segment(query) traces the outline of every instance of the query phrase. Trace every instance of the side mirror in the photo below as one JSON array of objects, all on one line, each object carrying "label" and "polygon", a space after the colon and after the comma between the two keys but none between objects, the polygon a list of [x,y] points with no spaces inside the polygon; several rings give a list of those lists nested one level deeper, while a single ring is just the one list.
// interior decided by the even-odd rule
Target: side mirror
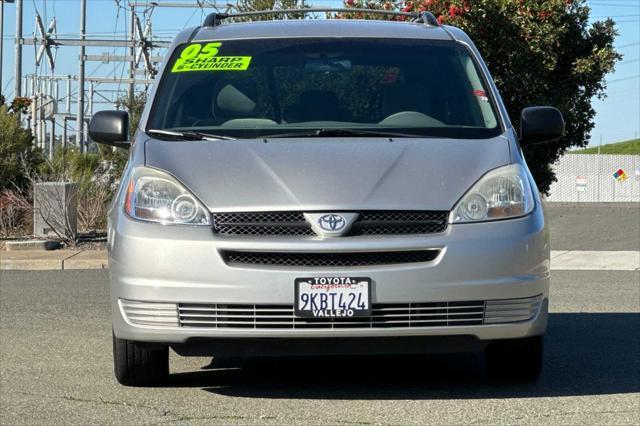
[{"label": "side mirror", "polygon": [[116,110],[109,110],[107,111],[100,111],[93,114],[89,124],[89,137],[97,143],[128,149],[130,145],[128,138],[129,117],[127,112]]},{"label": "side mirror", "polygon": [[558,140],[564,135],[565,125],[563,117],[560,111],[552,107],[540,106],[524,108],[521,117],[521,124],[520,141],[522,146]]}]

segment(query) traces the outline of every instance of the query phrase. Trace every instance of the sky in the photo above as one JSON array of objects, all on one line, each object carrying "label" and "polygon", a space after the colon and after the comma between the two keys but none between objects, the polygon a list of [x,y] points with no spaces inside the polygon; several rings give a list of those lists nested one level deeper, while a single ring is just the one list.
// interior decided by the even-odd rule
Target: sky
[{"label": "sky", "polygon": [[[591,134],[590,146],[640,137],[640,0],[587,0],[592,9],[591,20],[599,20],[610,16],[616,21],[619,35],[614,44],[625,57],[617,65],[615,71],[607,76],[608,86],[606,100],[593,99],[592,104],[596,111],[595,126]],[[58,37],[79,37],[80,0],[24,0],[23,37],[32,37],[35,30],[35,14],[37,9],[46,25],[55,15]],[[93,38],[122,38],[126,36],[129,26],[129,14],[124,7],[128,0],[87,0],[87,30]],[[153,12],[153,33],[159,38],[169,40],[183,28],[199,25],[206,14],[214,9],[184,8],[156,8]],[[4,27],[2,65],[2,93],[9,98],[13,96],[15,14],[15,4],[4,3]],[[56,53],[55,75],[78,74],[78,47],[60,47]],[[128,76],[123,63],[87,62],[86,75],[99,77]],[[23,75],[36,73],[34,46],[23,46]],[[107,53],[119,55],[125,54],[124,48],[87,47],[86,54],[93,55]],[[306,0],[316,6],[340,6],[340,0]],[[109,98],[109,90],[118,89],[116,84],[103,84],[98,87]],[[39,73],[51,74],[47,65],[41,65]],[[196,0],[170,0],[174,2],[196,4]],[[96,109],[110,108],[109,104],[97,104]],[[157,0],[159,4],[166,0]]]}]

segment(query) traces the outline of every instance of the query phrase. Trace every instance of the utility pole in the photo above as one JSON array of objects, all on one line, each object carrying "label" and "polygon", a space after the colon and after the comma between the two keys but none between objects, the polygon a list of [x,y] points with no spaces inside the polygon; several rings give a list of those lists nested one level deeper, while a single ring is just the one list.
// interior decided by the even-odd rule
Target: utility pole
[{"label": "utility pole", "polygon": [[[85,45],[81,43],[80,50],[80,62],[78,79],[77,108],[76,131],[76,142],[81,153],[85,153],[84,132],[84,93],[85,71]],[[80,37],[83,42],[85,40],[86,30],[86,0],[81,0],[80,19]]]},{"label": "utility pole", "polygon": [[[129,53],[132,59],[129,65],[129,78],[133,80],[135,77],[135,23],[136,14],[135,11],[135,6],[131,4],[130,27],[130,40],[131,44]],[[128,89],[128,96],[129,106],[133,105],[133,100],[135,93],[135,84],[130,82]]]},{"label": "utility pole", "polygon": [[2,83],[3,53],[4,31],[4,0],[0,0],[0,96],[2,93],[3,87]]},{"label": "utility pole", "polygon": [[51,123],[51,127],[49,143],[49,149],[48,151],[49,155],[49,159],[53,159],[55,148],[55,120],[53,117],[50,121]]},{"label": "utility pole", "polygon": [[597,153],[599,156],[601,153],[601,148],[603,140],[603,137],[601,133],[600,136],[599,143]]},{"label": "utility pole", "polygon": [[22,85],[22,29],[23,7],[23,0],[16,0],[16,14],[15,37],[15,58],[14,81],[14,98],[21,96],[22,92],[21,83]]}]

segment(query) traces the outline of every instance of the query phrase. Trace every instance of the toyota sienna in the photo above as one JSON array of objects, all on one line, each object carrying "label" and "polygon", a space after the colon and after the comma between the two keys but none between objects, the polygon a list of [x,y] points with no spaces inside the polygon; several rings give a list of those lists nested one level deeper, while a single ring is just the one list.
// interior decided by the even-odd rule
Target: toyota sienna
[{"label": "toyota sienna", "polygon": [[561,138],[565,127],[561,114],[552,107],[528,107],[522,112],[520,129],[514,129],[487,68],[470,38],[458,28],[439,25],[432,14],[398,14],[404,21],[311,19],[228,23],[224,14],[209,15],[202,26],[181,32],[170,47],[134,135],[129,137],[126,111],[101,111],[92,116],[89,132],[95,142],[130,149],[130,157],[109,214],[108,240],[115,376],[124,385],[162,384],[169,372],[169,348],[183,356],[254,356],[415,353],[484,351],[489,376],[520,381],[534,381],[540,374],[549,295],[549,243],[542,203],[520,147]]}]

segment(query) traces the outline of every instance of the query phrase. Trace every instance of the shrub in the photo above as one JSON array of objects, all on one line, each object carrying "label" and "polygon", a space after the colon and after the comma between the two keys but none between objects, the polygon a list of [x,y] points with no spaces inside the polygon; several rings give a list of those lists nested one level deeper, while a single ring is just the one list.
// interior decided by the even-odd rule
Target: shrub
[{"label": "shrub", "polygon": [[108,149],[103,149],[97,153],[80,153],[76,148],[68,148],[67,150],[57,149],[52,159],[44,163],[37,178],[38,181],[66,181],[75,182],[78,187],[77,199],[78,203],[78,227],[81,232],[105,228],[106,222],[106,212],[110,201],[118,188],[123,166],[126,161],[121,155]]},{"label": "shrub", "polygon": [[0,103],[0,192],[7,190],[27,190],[29,183],[29,175],[41,165],[44,159],[41,151],[33,145],[33,138],[29,129],[22,128],[20,124],[20,113],[15,110],[21,111],[28,106],[28,98],[18,98],[9,106]]},{"label": "shrub", "polygon": [[0,194],[0,237],[4,237],[29,234],[32,223],[32,200],[24,193],[18,190],[4,189]]}]

